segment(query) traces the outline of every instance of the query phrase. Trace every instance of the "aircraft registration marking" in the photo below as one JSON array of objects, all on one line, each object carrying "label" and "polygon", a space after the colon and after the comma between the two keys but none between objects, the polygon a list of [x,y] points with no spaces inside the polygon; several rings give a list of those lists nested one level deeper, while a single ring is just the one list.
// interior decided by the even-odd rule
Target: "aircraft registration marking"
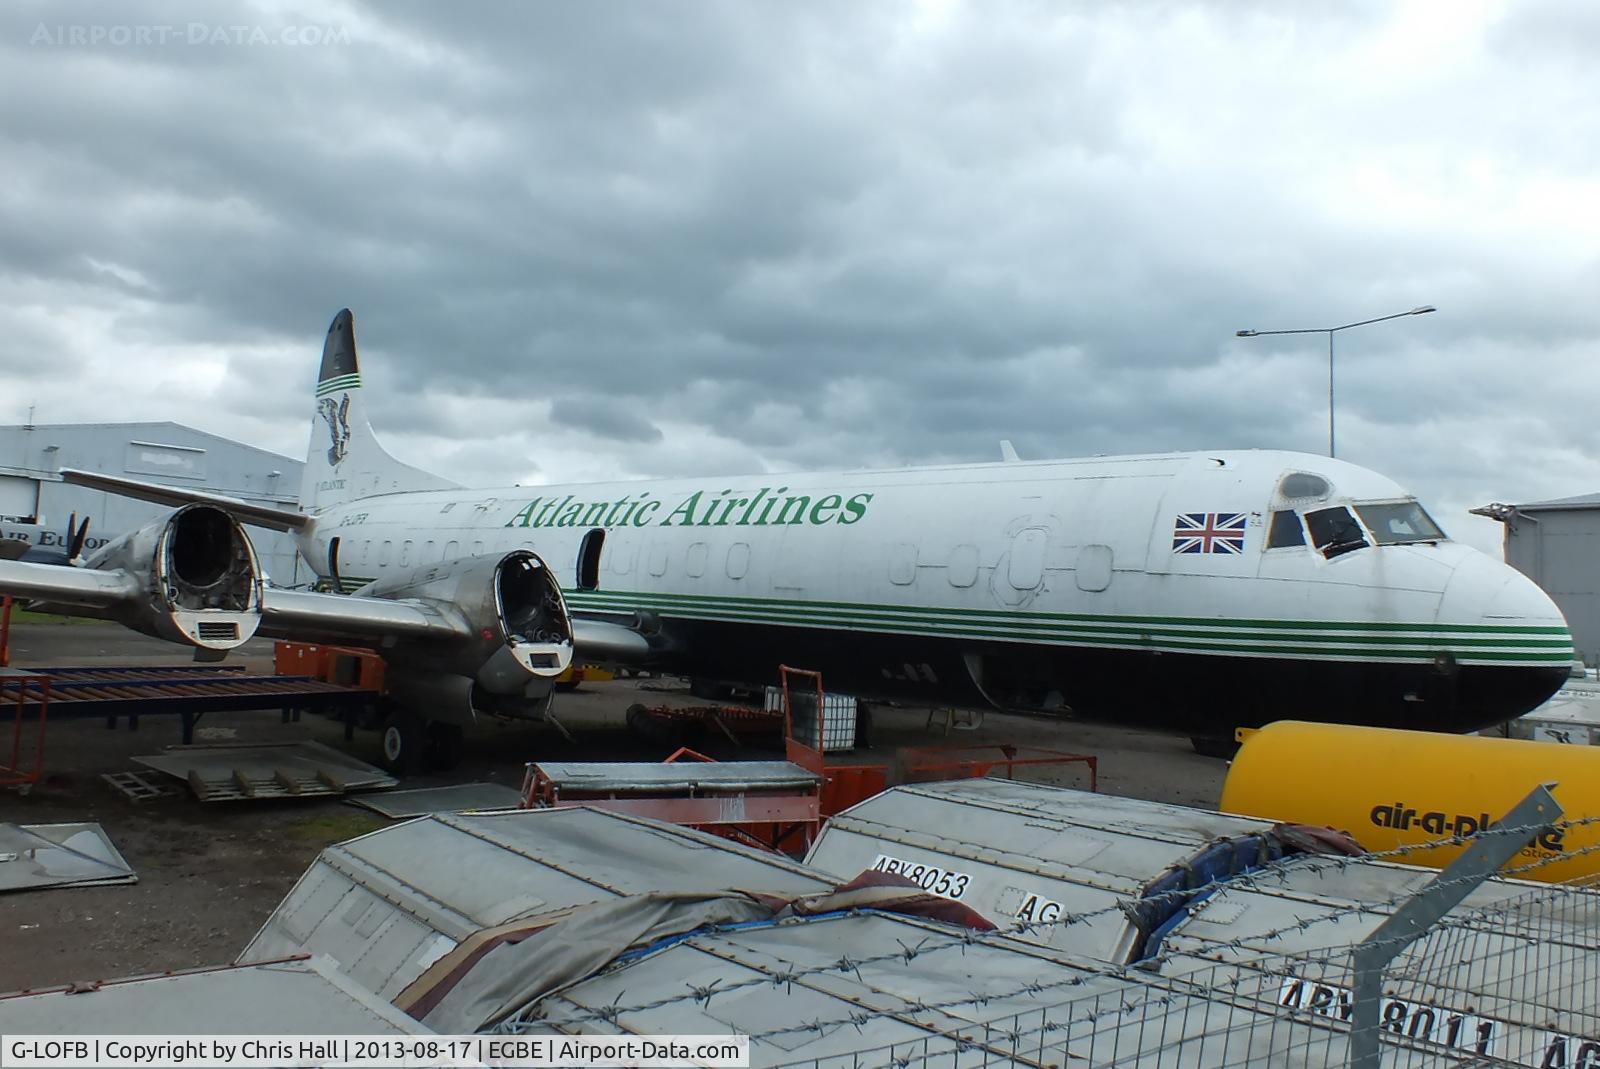
[{"label": "aircraft registration marking", "polygon": [[[1384,996],[1380,1002],[1379,1028],[1413,1039],[1488,1056],[1495,1054],[1505,1022],[1496,1019],[1393,996]],[[1277,1001],[1280,1006],[1304,1010],[1319,1016],[1348,1022],[1353,1019],[1354,995],[1349,988],[1290,975],[1282,979]]]},{"label": "aircraft registration marking", "polygon": [[961,900],[971,884],[970,874],[923,863],[916,863],[880,853],[869,867],[873,870],[899,874],[913,880],[930,893],[953,900]]}]

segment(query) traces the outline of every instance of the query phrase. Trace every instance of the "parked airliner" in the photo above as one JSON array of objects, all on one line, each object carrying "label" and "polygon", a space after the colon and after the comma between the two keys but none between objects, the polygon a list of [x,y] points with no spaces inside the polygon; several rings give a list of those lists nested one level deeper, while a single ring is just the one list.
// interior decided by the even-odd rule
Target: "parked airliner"
[{"label": "parked airliner", "polygon": [[[1344,461],[1286,451],[1220,451],[1032,462],[1000,463],[468,490],[394,460],[376,441],[366,417],[350,311],[335,317],[324,344],[299,512],[111,476],[65,471],[66,480],[176,506],[172,516],[103,548],[76,568],[0,561],[0,588],[58,611],[98,615],[212,651],[228,650],[254,635],[371,646],[385,654],[395,709],[385,734],[385,755],[402,767],[428,746],[448,750],[474,712],[537,717],[551,701],[552,683],[574,660],[631,664],[722,683],[768,683],[782,662],[821,670],[828,688],[886,701],[1044,713],[1227,740],[1236,728],[1288,718],[1450,731],[1478,730],[1530,711],[1560,687],[1573,657],[1571,638],[1556,604],[1518,571],[1448,537],[1411,493],[1386,477]],[[244,524],[291,531],[325,589],[293,592],[264,584]]]}]

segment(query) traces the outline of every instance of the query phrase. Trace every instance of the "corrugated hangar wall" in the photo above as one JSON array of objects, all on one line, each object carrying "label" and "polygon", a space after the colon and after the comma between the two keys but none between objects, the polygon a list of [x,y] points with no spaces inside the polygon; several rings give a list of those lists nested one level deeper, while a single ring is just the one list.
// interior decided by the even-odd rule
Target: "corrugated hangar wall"
[{"label": "corrugated hangar wall", "polygon": [[1506,525],[1505,560],[1533,580],[1555,600],[1567,618],[1579,656],[1590,667],[1600,664],[1600,493],[1556,502],[1516,506],[1516,513]]},{"label": "corrugated hangar wall", "polygon": [[[167,508],[61,482],[57,473],[67,467],[210,491],[261,503],[296,507],[303,462],[170,422],[150,423],[65,424],[0,427],[0,537],[22,537],[37,545],[52,546],[63,543],[71,515],[90,518],[89,548],[150,523],[169,512]],[[312,576],[287,535],[251,527],[250,532],[265,570],[276,585],[291,586],[311,581]]]}]

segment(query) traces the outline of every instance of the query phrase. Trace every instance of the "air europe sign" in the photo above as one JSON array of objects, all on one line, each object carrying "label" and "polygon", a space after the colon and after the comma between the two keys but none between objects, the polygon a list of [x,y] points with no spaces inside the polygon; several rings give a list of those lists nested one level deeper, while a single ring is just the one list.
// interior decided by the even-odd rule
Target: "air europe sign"
[{"label": "air europe sign", "polygon": [[873,493],[858,493],[847,498],[840,494],[791,494],[785,485],[775,489],[764,487],[749,496],[738,496],[744,492],[727,489],[718,492],[696,491],[668,508],[668,502],[654,498],[648,491],[611,501],[581,501],[571,495],[534,498],[506,523],[505,527],[532,528],[576,527],[620,527],[745,526],[855,524],[865,517]]}]

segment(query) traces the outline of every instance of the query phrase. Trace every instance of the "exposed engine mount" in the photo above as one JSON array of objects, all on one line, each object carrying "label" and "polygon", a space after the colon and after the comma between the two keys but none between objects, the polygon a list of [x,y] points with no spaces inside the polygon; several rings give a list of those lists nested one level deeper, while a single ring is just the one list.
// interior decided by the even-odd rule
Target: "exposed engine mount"
[{"label": "exposed engine mount", "polygon": [[139,596],[110,610],[108,615],[142,633],[210,650],[223,651],[237,647],[254,636],[261,620],[262,578],[253,546],[241,525],[220,508],[197,504],[180,508],[166,518],[107,544],[84,562],[84,569],[125,574],[137,586]]},{"label": "exposed engine mount", "polygon": [[[573,657],[572,624],[557,580],[541,559],[529,550],[516,550],[502,557],[467,557],[424,566],[374,582],[356,592],[359,596],[422,603],[440,616],[459,620],[457,631],[471,637],[458,642],[401,639],[386,657],[390,667],[386,680],[393,697],[439,720],[460,720],[473,708],[526,712],[528,706],[542,706],[553,690],[556,678],[570,667]],[[459,678],[463,683],[447,683],[436,678],[440,672]]]}]

